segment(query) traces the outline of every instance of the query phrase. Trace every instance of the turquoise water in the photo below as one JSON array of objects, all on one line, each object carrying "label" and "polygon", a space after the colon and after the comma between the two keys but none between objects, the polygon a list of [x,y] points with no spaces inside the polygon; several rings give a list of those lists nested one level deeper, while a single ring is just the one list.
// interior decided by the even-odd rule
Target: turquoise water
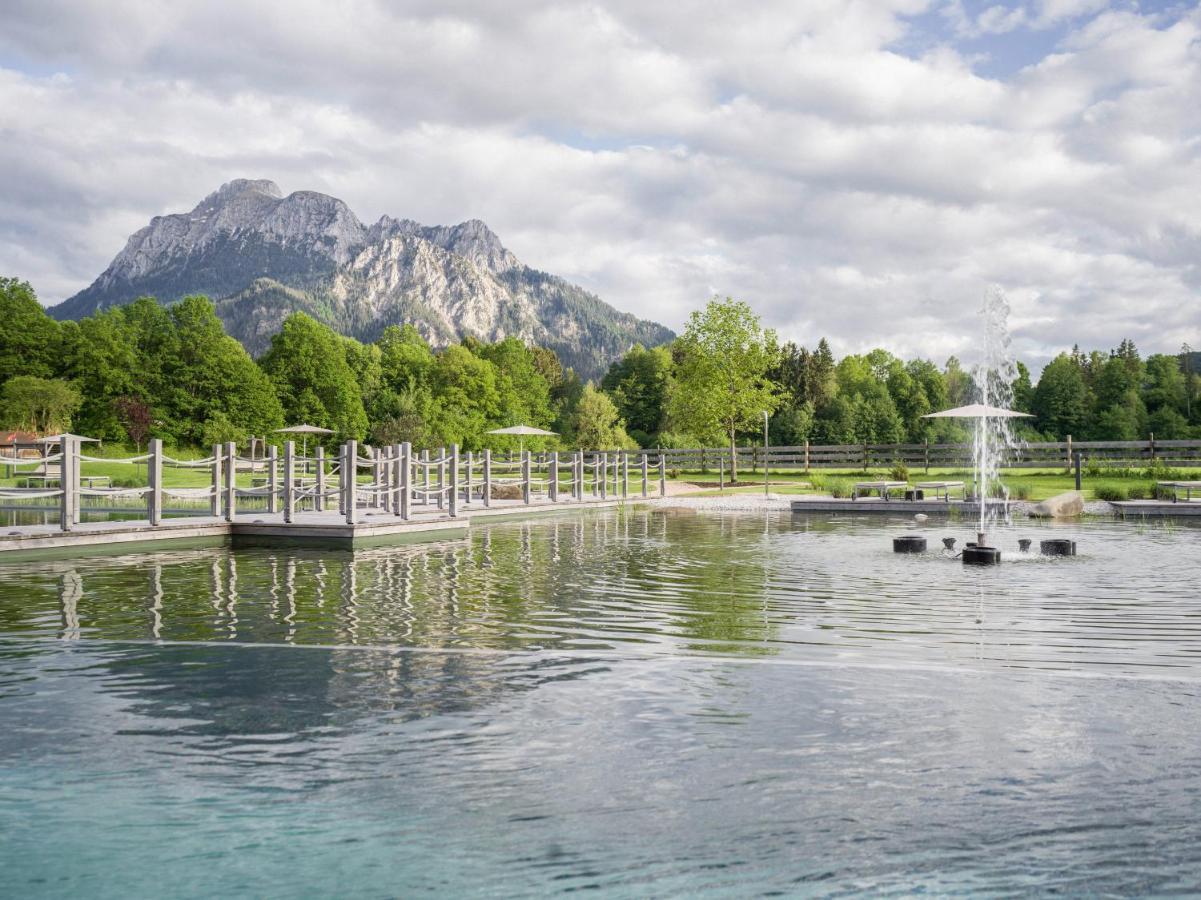
[{"label": "turquoise water", "polygon": [[[587,889],[611,896],[899,893],[1190,893],[1201,880],[1201,752],[1197,748],[1201,627],[1196,528],[1168,525],[1025,526],[999,535],[1006,548],[1019,537],[1072,536],[1081,544],[1078,559],[1013,558],[998,569],[969,569],[932,553],[916,559],[889,552],[900,523],[758,514],[697,514],[634,510],[480,527],[464,542],[364,552],[200,551],[0,567],[0,880],[5,896],[533,896]],[[966,536],[966,525],[932,527],[931,536]]]}]

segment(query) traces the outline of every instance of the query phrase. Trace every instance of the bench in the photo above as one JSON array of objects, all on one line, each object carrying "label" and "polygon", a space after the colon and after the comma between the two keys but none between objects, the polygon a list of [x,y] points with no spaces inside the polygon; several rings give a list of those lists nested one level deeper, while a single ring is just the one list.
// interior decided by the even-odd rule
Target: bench
[{"label": "bench", "polygon": [[964,481],[925,481],[916,483],[915,489],[925,491],[932,491],[936,500],[940,495],[944,502],[949,502],[949,494],[951,489],[959,489],[966,501],[966,493]]},{"label": "bench", "polygon": [[[33,487],[35,482],[39,483],[43,488],[49,487],[52,482],[56,483],[61,482],[61,476],[57,474],[33,474],[24,476],[24,487]],[[92,489],[98,484],[106,486],[111,485],[111,477],[102,475],[90,476],[80,474],[79,479],[80,484]]]},{"label": "bench", "polygon": [[1172,489],[1172,502],[1178,502],[1178,498],[1179,491],[1183,490],[1186,494],[1185,498],[1186,502],[1191,500],[1191,494],[1192,490],[1197,490],[1201,491],[1201,481],[1161,481],[1157,483],[1157,487],[1164,487]]},{"label": "bench", "polygon": [[878,492],[881,499],[885,501],[889,500],[890,491],[903,490],[907,487],[907,482],[899,481],[870,481],[854,483],[851,500],[856,500],[861,492]]}]

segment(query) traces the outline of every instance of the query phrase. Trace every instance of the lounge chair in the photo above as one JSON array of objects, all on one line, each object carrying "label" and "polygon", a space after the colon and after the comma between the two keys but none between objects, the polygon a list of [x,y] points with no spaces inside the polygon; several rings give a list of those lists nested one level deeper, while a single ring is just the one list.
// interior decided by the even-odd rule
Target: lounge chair
[{"label": "lounge chair", "polygon": [[915,489],[923,491],[932,491],[936,500],[940,495],[944,502],[949,502],[949,494],[951,489],[959,489],[964,499],[966,499],[966,491],[964,481],[924,481],[915,484]]},{"label": "lounge chair", "polygon": [[865,493],[877,492],[882,500],[886,501],[890,499],[890,493],[899,490],[903,490],[909,485],[903,481],[868,481],[854,483],[851,500],[856,500],[860,493]]}]

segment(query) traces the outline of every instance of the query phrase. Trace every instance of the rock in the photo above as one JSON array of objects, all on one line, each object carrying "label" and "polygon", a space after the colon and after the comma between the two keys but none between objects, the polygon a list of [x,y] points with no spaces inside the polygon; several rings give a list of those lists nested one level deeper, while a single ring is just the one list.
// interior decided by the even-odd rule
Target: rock
[{"label": "rock", "polygon": [[515,484],[493,484],[491,487],[491,498],[503,500],[518,500],[523,499],[523,490],[521,485]]},{"label": "rock", "polygon": [[1083,495],[1077,491],[1068,491],[1050,498],[1033,506],[1028,513],[1031,517],[1048,518],[1072,518],[1080,516],[1084,510],[1084,502]]}]

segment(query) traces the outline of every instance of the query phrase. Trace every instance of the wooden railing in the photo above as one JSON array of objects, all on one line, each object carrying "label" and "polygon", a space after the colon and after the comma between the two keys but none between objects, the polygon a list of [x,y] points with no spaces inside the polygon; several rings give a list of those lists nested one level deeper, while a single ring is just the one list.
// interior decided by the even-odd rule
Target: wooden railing
[{"label": "wooden railing", "polygon": [[[860,470],[888,468],[899,461],[911,469],[948,468],[966,468],[973,465],[973,449],[970,443],[892,443],[884,444],[805,445],[769,447],[766,454],[761,446],[736,448],[738,464],[741,469],[756,470],[766,461],[771,469],[804,471],[829,468]],[[1201,440],[1074,441],[1070,437],[1064,442],[1025,442],[1004,454],[1002,466],[1012,468],[1070,468],[1075,454],[1079,452],[1083,465],[1141,468],[1157,462],[1171,468],[1201,467]],[[729,448],[697,448],[626,452],[635,457],[648,453],[655,457],[662,454],[669,469],[683,471],[716,471],[730,468],[731,452]]]}]

